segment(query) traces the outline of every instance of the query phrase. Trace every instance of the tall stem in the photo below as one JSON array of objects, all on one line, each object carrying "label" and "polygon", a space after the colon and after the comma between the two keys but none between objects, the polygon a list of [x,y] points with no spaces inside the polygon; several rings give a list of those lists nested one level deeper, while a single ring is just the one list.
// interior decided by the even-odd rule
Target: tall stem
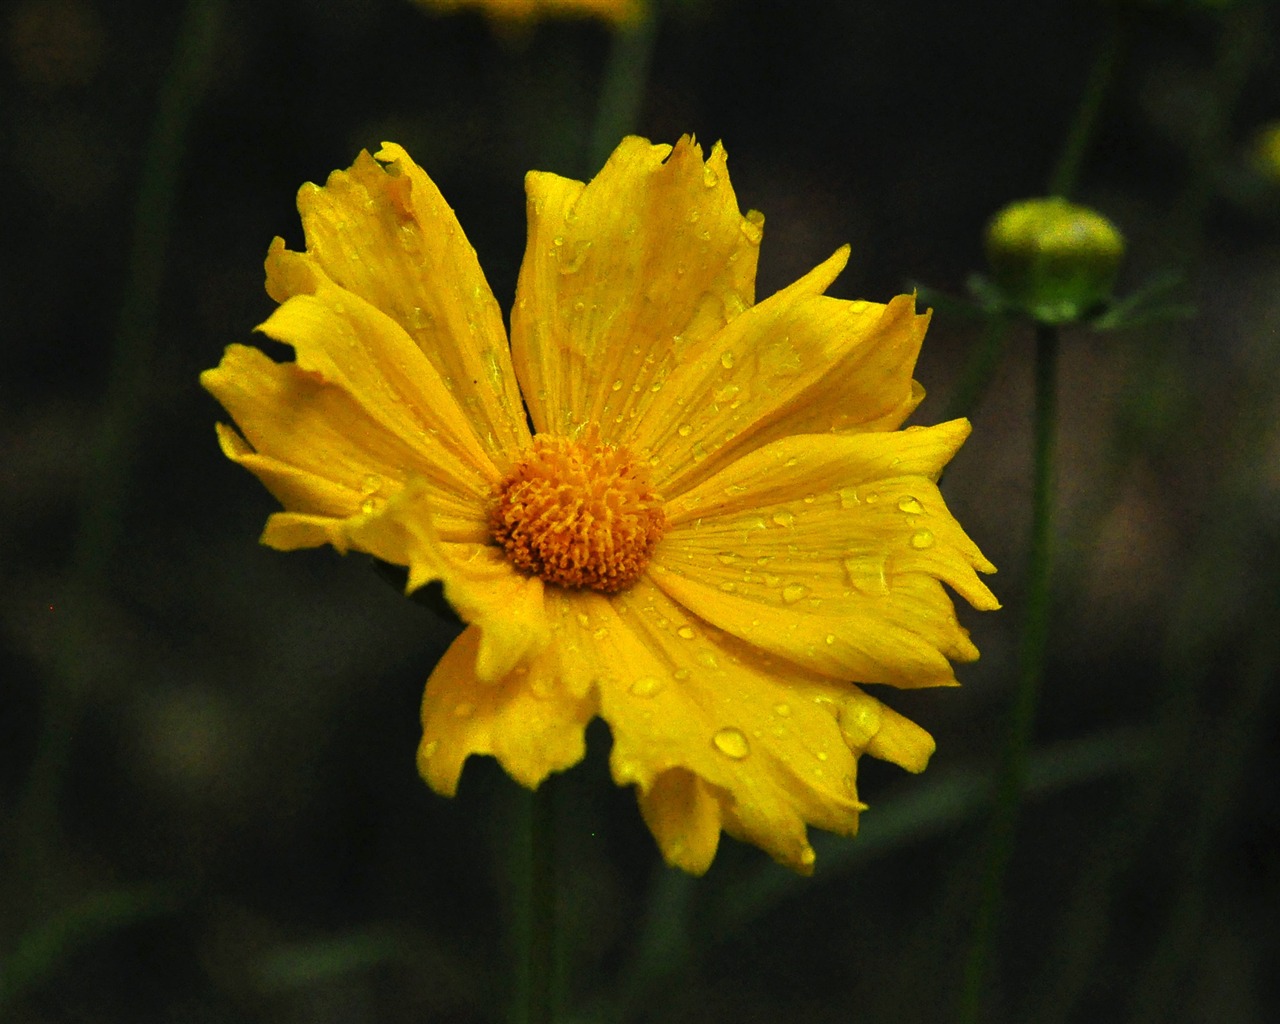
[{"label": "tall stem", "polygon": [[556,832],[552,783],[547,779],[536,791],[524,797],[522,809],[523,854],[522,859],[521,913],[518,920],[520,955],[517,991],[512,1017],[515,1024],[552,1024],[556,1016],[557,908],[556,853]]},{"label": "tall stem", "polygon": [[1058,332],[1055,326],[1041,324],[1036,328],[1033,498],[1026,613],[1023,624],[1017,687],[1010,715],[988,835],[980,900],[973,927],[963,980],[958,1020],[970,1024],[982,1019],[982,1009],[996,929],[1002,907],[1004,882],[1015,844],[1016,828],[1026,773],[1027,756],[1044,669],[1049,624],[1053,478]]}]

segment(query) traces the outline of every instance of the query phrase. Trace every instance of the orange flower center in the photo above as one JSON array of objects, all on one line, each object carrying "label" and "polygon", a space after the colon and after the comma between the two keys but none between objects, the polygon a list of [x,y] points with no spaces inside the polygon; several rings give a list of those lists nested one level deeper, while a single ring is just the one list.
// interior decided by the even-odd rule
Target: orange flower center
[{"label": "orange flower center", "polygon": [[512,565],[559,587],[615,593],[628,587],[642,574],[666,528],[660,497],[652,490],[647,473],[625,449],[600,443],[593,435],[577,442],[563,437],[535,437],[532,449],[499,485],[490,519],[494,540],[503,547]]}]

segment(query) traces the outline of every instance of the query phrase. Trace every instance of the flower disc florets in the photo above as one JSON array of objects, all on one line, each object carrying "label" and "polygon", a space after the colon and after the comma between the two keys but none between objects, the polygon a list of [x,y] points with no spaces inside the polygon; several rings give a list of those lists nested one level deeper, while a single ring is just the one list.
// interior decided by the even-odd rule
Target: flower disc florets
[{"label": "flower disc florets", "polygon": [[626,589],[640,577],[666,527],[660,499],[651,488],[647,473],[625,449],[595,441],[541,436],[534,439],[533,448],[498,486],[496,503],[490,517],[493,536],[514,566],[559,587],[613,593]]}]

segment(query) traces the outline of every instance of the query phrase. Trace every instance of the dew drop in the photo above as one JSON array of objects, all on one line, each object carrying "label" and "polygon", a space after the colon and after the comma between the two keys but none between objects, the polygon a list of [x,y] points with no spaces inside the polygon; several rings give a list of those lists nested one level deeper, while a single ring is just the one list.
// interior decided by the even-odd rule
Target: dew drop
[{"label": "dew drop", "polygon": [[750,751],[748,740],[742,731],[736,728],[729,727],[718,730],[713,737],[713,745],[724,755],[735,760],[743,760],[749,755]]},{"label": "dew drop", "polygon": [[688,423],[679,425],[677,432],[681,437],[688,437],[692,432],[692,426]]},{"label": "dew drop", "polygon": [[773,514],[771,518],[776,525],[783,527],[792,527],[794,524],[794,514],[789,511],[784,510]]},{"label": "dew drop", "polygon": [[927,529],[921,529],[913,533],[910,539],[911,547],[917,550],[923,550],[929,548],[934,544],[935,540],[933,533]]},{"label": "dew drop", "polygon": [[709,455],[704,443],[698,442],[692,446],[692,454],[695,462],[699,462],[705,459]]},{"label": "dew drop", "polygon": [[780,717],[789,717],[792,713],[789,705],[785,703],[779,703],[774,705],[773,710]]},{"label": "dew drop", "polygon": [[735,358],[733,352],[727,350],[720,355],[720,363],[724,369],[730,369],[734,366]]},{"label": "dew drop", "polygon": [[365,515],[371,515],[377,510],[377,501],[372,497],[367,497],[361,504],[361,512]]},{"label": "dew drop", "polygon": [[704,186],[708,188],[714,188],[718,183],[719,177],[716,171],[709,165],[704,165],[703,170],[703,178]]},{"label": "dew drop", "polygon": [[378,491],[382,482],[380,477],[375,474],[368,474],[363,477],[361,484],[361,495],[371,495]]},{"label": "dew drop", "polygon": [[697,651],[695,655],[695,660],[704,667],[714,669],[719,668],[719,661],[714,651],[709,648],[702,648]]},{"label": "dew drop", "polygon": [[856,488],[842,488],[837,493],[841,508],[847,509],[855,507],[861,504]]},{"label": "dew drop", "polygon": [[739,555],[734,552],[725,551],[717,553],[716,557],[722,565],[732,565],[739,560]]},{"label": "dew drop", "polygon": [[855,751],[862,751],[881,728],[880,704],[872,698],[862,694],[860,698],[847,701],[840,708],[837,715],[837,722],[844,740]]},{"label": "dew drop", "polygon": [[661,689],[662,683],[658,678],[651,676],[644,676],[633,681],[629,688],[629,692],[636,697],[645,698],[651,697]]},{"label": "dew drop", "polygon": [[884,555],[870,555],[868,556],[845,558],[843,563],[847,579],[854,588],[862,593],[874,596],[885,596],[889,591],[886,559]]},{"label": "dew drop", "polygon": [[677,635],[683,639],[690,640],[694,638],[695,634],[694,630],[688,626],[683,626],[678,628]]},{"label": "dew drop", "polygon": [[824,639],[825,644],[829,645],[834,645],[836,641],[836,636],[833,634],[827,634]]},{"label": "dew drop", "polygon": [[912,496],[908,495],[900,498],[897,503],[899,510],[905,513],[912,514],[920,514],[924,512],[923,506],[918,499]]},{"label": "dew drop", "polygon": [[881,495],[875,491],[869,491],[862,495],[862,500],[869,504],[874,504],[879,502]]},{"label": "dew drop", "polygon": [[623,381],[620,379],[616,379],[612,385],[612,391],[616,392],[621,390],[623,386]]},{"label": "dew drop", "polygon": [[794,604],[800,600],[809,593],[809,588],[803,584],[797,583],[791,583],[782,588],[782,597],[784,601],[789,604]]},{"label": "dew drop", "polygon": [[651,385],[649,390],[653,393],[657,393],[662,389],[663,385],[663,381],[659,380],[660,381],[656,381]]}]

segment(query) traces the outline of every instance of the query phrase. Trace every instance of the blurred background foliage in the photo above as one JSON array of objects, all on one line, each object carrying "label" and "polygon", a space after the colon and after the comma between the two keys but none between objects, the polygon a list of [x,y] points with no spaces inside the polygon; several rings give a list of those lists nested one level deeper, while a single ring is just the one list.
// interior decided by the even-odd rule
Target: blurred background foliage
[{"label": "blurred background foliage", "polygon": [[[195,379],[269,312],[260,263],[274,234],[301,246],[294,192],[387,138],[405,144],[453,203],[501,302],[509,307],[523,246],[525,170],[590,175],[592,123],[614,39],[604,23],[567,20],[504,28],[475,13],[435,15],[405,0],[199,0],[187,7],[134,0],[14,0],[2,14],[0,158],[4,160],[0,532],[0,1017],[17,1021],[362,1022],[501,1020],[510,989],[516,787],[489,762],[471,762],[454,802],[430,794],[413,769],[420,687],[454,627],[394,592],[363,557],[320,551],[281,556],[254,543],[272,499],[218,454],[211,424],[222,414]],[[1130,240],[1121,293],[1166,270],[1182,272],[1194,318],[1115,334],[1063,334],[1052,634],[1029,782],[1001,921],[986,1019],[997,1021],[1272,1021],[1280,1010],[1280,814],[1276,616],[1280,608],[1280,184],[1252,149],[1280,114],[1279,13],[1265,2],[1132,4],[1130,33],[1072,197],[1101,209]],[[988,797],[1014,676],[1030,496],[1030,329],[1015,328],[945,488],[956,515],[998,566],[1003,614],[965,614],[984,659],[961,669],[962,690],[893,694],[893,705],[934,731],[940,750],[922,778],[863,761],[863,836],[820,844],[817,876],[801,881],[729,839],[702,882],[663,869],[630,795],[606,782],[607,731],[592,729],[589,762],[560,780],[566,1020],[919,1022],[954,1016]],[[883,300],[917,282],[958,295],[981,261],[983,223],[1007,201],[1043,193],[1115,11],[1105,3],[675,1],[659,5],[636,130],[658,141],[724,139],[741,205],[767,215],[758,294],[774,292],[848,241],[854,256],[834,294]],[[984,328],[940,309],[916,374],[930,394],[916,419],[940,419]]]}]

